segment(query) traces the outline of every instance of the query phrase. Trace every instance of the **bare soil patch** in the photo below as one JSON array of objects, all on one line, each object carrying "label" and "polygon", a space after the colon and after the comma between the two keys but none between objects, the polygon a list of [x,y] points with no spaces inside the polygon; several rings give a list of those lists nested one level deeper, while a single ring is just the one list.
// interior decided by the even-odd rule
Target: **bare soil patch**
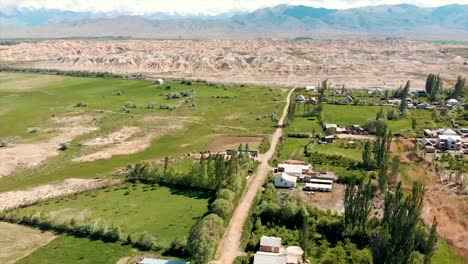
[{"label": "bare soil patch", "polygon": [[341,184],[333,184],[333,190],[330,192],[305,192],[300,188],[292,191],[299,194],[307,203],[313,207],[324,210],[329,210],[334,213],[343,214],[344,212],[344,203],[343,199],[345,190],[345,186]]},{"label": "bare soil patch", "polygon": [[248,144],[250,149],[258,149],[263,139],[262,137],[258,137],[250,136],[252,137],[244,136],[233,136],[219,135],[214,137],[214,138],[208,146],[207,148],[211,151],[217,152],[218,151],[226,151],[226,149],[228,149],[232,148],[237,149],[241,143],[244,147],[246,143],[247,144]]},{"label": "bare soil patch", "polygon": [[[74,162],[90,162],[104,159],[108,159],[118,155],[127,155],[140,152],[150,147],[153,140],[176,130],[184,128],[184,121],[173,121],[169,124],[167,124],[167,120],[163,121],[159,120],[160,124],[158,125],[158,120],[154,118],[153,122],[157,125],[150,124],[145,127],[144,131],[138,127],[125,127],[118,131],[103,137],[99,137],[84,143],[85,146],[104,146],[104,148],[97,150],[93,150],[89,153],[73,159]],[[150,121],[145,119],[145,123]]]},{"label": "bare soil patch", "polygon": [[53,240],[56,236],[49,232],[43,232],[39,230],[18,225],[2,222],[0,222],[0,263],[8,264],[15,263],[19,259],[29,254],[35,250],[43,246]]},{"label": "bare soil patch", "polygon": [[422,217],[425,224],[429,226],[432,224],[434,217],[436,217],[438,224],[437,229],[438,233],[446,239],[449,243],[453,245],[458,252],[464,256],[468,256],[468,201],[466,196],[461,196],[447,192],[442,186],[433,186],[427,190],[423,204]]},{"label": "bare soil patch", "polygon": [[5,148],[0,148],[0,171],[0,177],[8,175],[12,173],[19,168],[29,168],[37,166],[49,158],[55,156],[59,155],[59,144],[68,142],[81,135],[97,130],[92,116],[71,116],[73,117],[53,118],[51,121],[51,128],[43,131],[53,134],[53,136],[47,140],[31,143],[10,145]]},{"label": "bare soil patch", "polygon": [[122,180],[96,179],[81,179],[71,178],[58,183],[42,185],[24,190],[13,191],[2,193],[0,195],[0,212],[2,211],[36,203],[38,202],[56,197],[67,195],[80,192],[91,189],[95,189],[115,184],[119,184]]}]

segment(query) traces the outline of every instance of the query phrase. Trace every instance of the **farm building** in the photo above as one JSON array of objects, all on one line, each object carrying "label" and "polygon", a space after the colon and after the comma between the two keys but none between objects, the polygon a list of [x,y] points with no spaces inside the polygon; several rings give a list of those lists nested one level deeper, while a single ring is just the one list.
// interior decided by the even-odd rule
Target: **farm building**
[{"label": "farm building", "polygon": [[418,110],[419,109],[434,109],[434,106],[433,106],[426,102],[424,102],[417,105]]},{"label": "farm building", "polygon": [[138,259],[137,264],[190,264],[190,262],[179,261],[167,260],[158,259],[150,258],[143,258],[139,260]]},{"label": "farm building", "polygon": [[380,88],[376,88],[373,90],[373,94],[380,94],[378,95],[382,94],[382,89]]},{"label": "farm building", "polygon": [[328,136],[324,136],[322,140],[327,143],[333,143],[335,139],[336,138],[332,135],[326,135]]},{"label": "farm building", "polygon": [[311,171],[312,167],[309,163],[309,165],[287,164],[279,164],[277,168],[277,171],[280,172],[284,172],[290,175],[295,176],[299,176],[304,174],[308,174]]},{"label": "farm building", "polygon": [[262,236],[260,242],[260,248],[259,250],[263,252],[278,253],[279,253],[282,245],[282,239],[277,237],[274,237]]},{"label": "farm building", "polygon": [[419,90],[414,94],[418,97],[427,97],[427,92],[424,90]]},{"label": "farm building", "polygon": [[316,191],[331,192],[332,190],[332,186],[331,184],[317,183],[306,183],[306,186],[304,187],[304,191]]},{"label": "farm building", "polygon": [[437,137],[437,132],[433,130],[429,129],[423,129],[424,135],[430,137]]},{"label": "farm building", "polygon": [[280,172],[282,173],[277,173],[275,177],[275,187],[282,188],[295,188],[296,186],[297,179],[295,176],[291,176],[284,172]]},{"label": "farm building", "polygon": [[161,85],[164,84],[164,80],[159,78],[155,80],[155,84]]}]

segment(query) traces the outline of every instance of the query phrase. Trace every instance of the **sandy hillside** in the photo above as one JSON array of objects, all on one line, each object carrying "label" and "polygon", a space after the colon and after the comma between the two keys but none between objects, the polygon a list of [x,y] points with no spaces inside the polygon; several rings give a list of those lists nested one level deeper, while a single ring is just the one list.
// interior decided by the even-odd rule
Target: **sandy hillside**
[{"label": "sandy hillside", "polygon": [[9,62],[28,61],[28,66],[61,69],[108,71],[123,73],[145,73],[151,76],[183,77],[200,78],[214,81],[292,85],[316,84],[327,77],[333,85],[340,86],[344,83],[349,88],[374,87],[397,88],[408,79],[412,80],[413,88],[421,88],[428,73],[439,73],[445,80],[455,80],[457,75],[466,75],[468,68],[464,63],[468,58],[466,45],[444,44],[433,44],[421,42],[394,40],[357,41],[353,40],[319,41],[261,40],[163,40],[157,41],[133,40],[111,41],[58,40],[35,43],[23,43],[11,46],[0,46],[0,60]]}]

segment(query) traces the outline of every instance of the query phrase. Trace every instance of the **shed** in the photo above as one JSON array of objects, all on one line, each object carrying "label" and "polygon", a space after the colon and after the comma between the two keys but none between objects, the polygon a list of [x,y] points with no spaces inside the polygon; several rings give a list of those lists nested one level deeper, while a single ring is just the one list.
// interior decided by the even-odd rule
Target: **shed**
[{"label": "shed", "polygon": [[282,239],[278,237],[268,236],[262,236],[260,240],[260,251],[266,252],[279,253],[282,243]]},{"label": "shed", "polygon": [[309,173],[312,168],[313,167],[309,164],[310,165],[291,164],[278,164],[277,172],[284,172],[290,175],[298,176]]},{"label": "shed", "polygon": [[332,185],[330,184],[325,184],[311,183],[307,183],[304,189],[304,190],[311,191],[321,191],[330,192],[332,189]]},{"label": "shed", "polygon": [[164,84],[164,80],[159,78],[155,80],[155,84],[161,85]]},{"label": "shed", "polygon": [[304,95],[297,95],[296,97],[296,101],[302,101],[300,102],[306,101],[306,99]]},{"label": "shed", "polygon": [[297,178],[293,176],[291,176],[284,172],[280,172],[282,173],[278,173],[275,177],[275,187],[284,188],[295,188],[296,186]]},{"label": "shed", "polygon": [[323,140],[325,142],[329,143],[333,143],[335,139],[334,135],[328,135],[324,137]]},{"label": "shed", "polygon": [[253,263],[256,264],[287,264],[287,254],[272,253],[259,251],[254,255],[254,259]]},{"label": "shed", "polygon": [[305,90],[308,91],[316,91],[316,87],[315,86],[307,85],[309,86],[305,86]]}]

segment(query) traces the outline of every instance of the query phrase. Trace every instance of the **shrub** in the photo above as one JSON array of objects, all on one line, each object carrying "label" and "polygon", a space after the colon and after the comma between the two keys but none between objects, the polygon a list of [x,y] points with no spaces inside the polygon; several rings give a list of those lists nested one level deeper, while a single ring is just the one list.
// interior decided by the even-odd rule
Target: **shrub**
[{"label": "shrub", "polygon": [[188,256],[188,253],[186,249],[187,242],[185,239],[177,238],[176,239],[172,241],[165,253],[165,254],[169,255],[183,258]]},{"label": "shrub", "polygon": [[221,198],[217,198],[211,205],[210,208],[210,212],[216,214],[224,219],[230,214],[232,213],[233,207],[232,202],[229,201]]},{"label": "shrub", "polygon": [[145,232],[146,233],[143,233],[135,243],[134,245],[141,250],[146,251],[150,250],[155,247],[155,241],[154,237]]},{"label": "shrub", "polygon": [[75,107],[86,107],[88,104],[85,102],[81,101],[77,103],[76,102]]},{"label": "shrub", "polygon": [[234,199],[235,193],[228,189],[220,189],[217,196],[219,199],[223,199],[228,201],[232,201]]},{"label": "shrub", "polygon": [[136,108],[136,105],[132,102],[128,101],[124,103],[124,107],[127,108]]},{"label": "shrub", "polygon": [[0,149],[2,147],[6,147],[8,143],[4,140],[0,140]]},{"label": "shrub", "polygon": [[155,109],[156,105],[157,104],[153,102],[150,102],[149,104],[148,102],[147,109]]},{"label": "shrub", "polygon": [[118,241],[120,239],[121,235],[121,231],[119,227],[112,227],[105,233],[103,237],[105,241],[114,242]]},{"label": "shrub", "polygon": [[309,134],[305,133],[288,133],[288,135],[287,133],[288,137],[297,138],[308,138],[310,137]]},{"label": "shrub", "polygon": [[70,147],[69,143],[60,143],[59,146],[59,150],[63,151],[69,149]]}]

